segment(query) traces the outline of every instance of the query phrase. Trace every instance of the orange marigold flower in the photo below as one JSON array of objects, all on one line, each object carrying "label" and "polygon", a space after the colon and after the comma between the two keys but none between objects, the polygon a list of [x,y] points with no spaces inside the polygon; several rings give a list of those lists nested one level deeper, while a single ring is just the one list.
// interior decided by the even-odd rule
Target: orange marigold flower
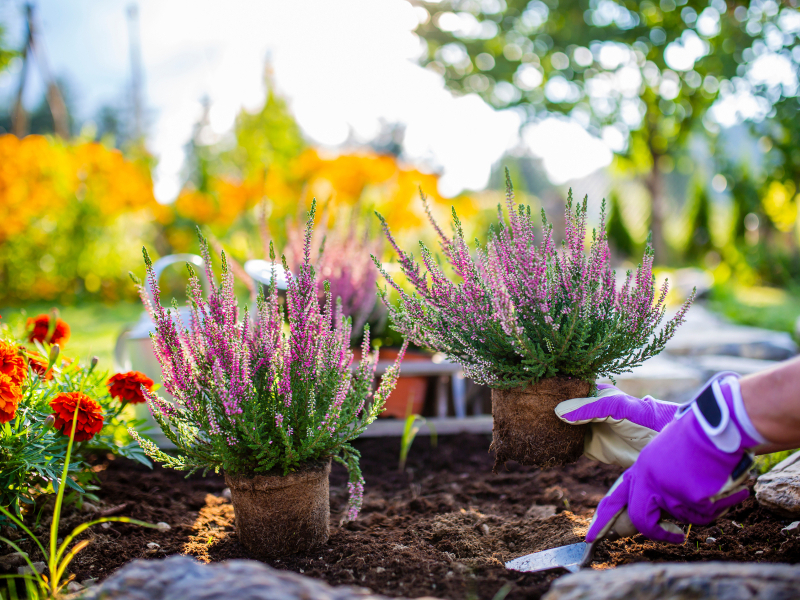
[{"label": "orange marigold flower", "polygon": [[68,340],[70,336],[70,329],[67,323],[60,319],[56,319],[56,325],[53,333],[51,339],[47,340],[50,324],[50,315],[46,314],[42,314],[28,319],[26,324],[29,331],[29,341],[32,342],[36,340],[40,342],[47,341],[52,344],[58,344],[63,346]]},{"label": "orange marigold flower", "polygon": [[124,402],[128,402],[133,404],[144,403],[146,400],[141,388],[144,387],[148,390],[152,390],[154,385],[154,381],[142,373],[137,371],[117,374],[111,377],[107,383],[112,397],[115,397]]},{"label": "orange marigold flower", "polygon": [[0,373],[0,423],[6,423],[10,421],[14,418],[22,393],[18,384],[9,376],[4,373]]},{"label": "orange marigold flower", "polygon": [[55,422],[53,426],[67,436],[71,433],[77,403],[81,403],[77,415],[77,422],[74,440],[79,442],[89,440],[102,429],[104,416],[100,404],[81,392],[69,392],[60,394],[49,403],[54,412]]},{"label": "orange marigold flower", "polygon": [[19,349],[14,345],[0,340],[0,372],[8,376],[19,385],[24,381],[27,371],[24,358],[20,353]]}]

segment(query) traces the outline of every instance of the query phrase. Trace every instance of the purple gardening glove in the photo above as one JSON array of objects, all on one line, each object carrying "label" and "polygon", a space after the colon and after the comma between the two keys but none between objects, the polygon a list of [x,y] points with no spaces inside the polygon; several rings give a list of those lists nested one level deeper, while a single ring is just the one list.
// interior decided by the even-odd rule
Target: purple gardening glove
[{"label": "purple gardening glove", "polygon": [[674,417],[679,405],[674,403],[660,401],[648,396],[640,399],[625,393],[610,384],[598,384],[598,394],[594,397],[570,399],[557,405],[555,414],[564,422],[575,425],[588,424],[589,429],[584,446],[584,453],[588,458],[611,464],[629,467],[635,462],[640,452]]},{"label": "purple gardening glove", "polygon": [[728,508],[747,499],[749,492],[743,485],[754,459],[750,449],[767,442],[753,427],[744,406],[736,373],[723,372],[713,377],[690,403],[681,406],[672,421],[641,452],[634,465],[623,474],[599,505],[586,537],[588,543],[604,536],[616,518],[627,506],[631,523],[644,535],[655,540],[677,543],[684,542],[684,535],[666,530],[658,524],[662,511],[681,521],[702,525],[710,523],[726,512]]}]

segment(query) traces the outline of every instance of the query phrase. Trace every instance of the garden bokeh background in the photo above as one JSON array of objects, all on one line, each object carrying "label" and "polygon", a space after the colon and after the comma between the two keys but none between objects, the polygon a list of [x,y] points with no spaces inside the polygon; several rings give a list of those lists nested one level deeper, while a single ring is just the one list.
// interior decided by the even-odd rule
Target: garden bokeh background
[{"label": "garden bokeh background", "polygon": [[[588,197],[595,218],[606,197],[615,261],[623,269],[637,262],[650,231],[663,275],[689,267],[703,273],[709,305],[735,321],[793,332],[800,309],[800,129],[798,95],[800,12],[797,1],[587,0],[510,0],[239,2],[69,2],[50,0],[31,5],[7,1],[0,10],[0,312],[5,322],[58,307],[73,332],[68,351],[78,356],[98,355],[110,369],[113,344],[123,325],[136,320],[142,310],[128,272],[143,275],[142,245],[155,257],[198,250],[196,227],[240,264],[251,258],[265,258],[269,239],[290,255],[298,226],[315,197],[330,231],[378,239],[377,209],[408,248],[418,240],[433,241],[417,191],[422,187],[441,221],[454,205],[470,236],[484,238],[504,185],[503,168],[508,166],[519,195],[557,220],[569,188]],[[178,269],[169,289],[181,297]]]}]

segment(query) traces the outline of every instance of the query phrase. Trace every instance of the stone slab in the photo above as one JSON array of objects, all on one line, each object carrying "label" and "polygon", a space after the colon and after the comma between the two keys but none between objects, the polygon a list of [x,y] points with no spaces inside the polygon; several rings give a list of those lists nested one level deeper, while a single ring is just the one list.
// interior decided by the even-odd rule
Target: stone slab
[{"label": "stone slab", "polygon": [[[688,401],[702,384],[706,381],[705,372],[662,354],[648,360],[628,373],[623,373],[615,376],[616,386],[628,394],[638,397],[649,395],[664,401],[683,402]],[[611,382],[606,379],[602,382]]]},{"label": "stone slab", "polygon": [[678,328],[674,336],[667,344],[665,349],[667,353],[679,356],[714,355],[728,355],[761,360],[785,360],[797,354],[798,348],[790,334],[753,327],[730,324],[701,305],[693,305],[687,313],[686,322]]},{"label": "stone slab", "polygon": [[101,584],[91,588],[77,597],[83,600],[326,600],[389,600],[365,589],[347,586],[333,587],[314,579],[292,572],[276,570],[262,563],[248,560],[234,560],[216,564],[202,564],[187,556],[173,556],[162,560],[136,560],[126,565]]},{"label": "stone slab", "polygon": [[800,516],[800,452],[796,452],[759,477],[754,487],[757,501],[763,506],[779,514],[793,518]]},{"label": "stone slab", "polygon": [[700,563],[641,563],[605,570],[584,570],[562,577],[555,581],[543,600],[698,600],[784,600],[796,599],[800,593],[800,565],[752,563],[704,562]]},{"label": "stone slab", "polygon": [[713,375],[721,371],[733,371],[742,375],[748,375],[769,369],[779,364],[780,361],[766,360],[727,355],[701,355],[683,359],[688,362],[690,361],[693,367],[702,371],[704,379],[708,379]]}]

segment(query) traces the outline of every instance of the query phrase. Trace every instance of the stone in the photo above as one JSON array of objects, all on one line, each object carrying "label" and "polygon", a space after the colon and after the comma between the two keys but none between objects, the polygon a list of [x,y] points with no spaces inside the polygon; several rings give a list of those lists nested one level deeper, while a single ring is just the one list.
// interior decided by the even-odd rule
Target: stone
[{"label": "stone", "polygon": [[674,336],[667,344],[665,349],[667,353],[682,356],[711,355],[728,355],[754,359],[780,361],[794,356],[798,350],[797,346],[789,333],[779,332],[753,327],[730,324],[700,305],[693,305],[688,312],[686,322],[678,328]]},{"label": "stone", "polygon": [[26,564],[25,558],[29,555],[22,552],[14,552],[0,557],[0,571],[9,571],[16,570],[16,568]]},{"label": "stone", "polygon": [[792,532],[800,532],[800,521],[794,521],[789,525],[780,530],[783,534],[788,535]]},{"label": "stone", "polygon": [[545,520],[555,515],[556,513],[556,506],[552,505],[538,505],[534,504],[529,508],[525,514],[525,517],[532,520]]},{"label": "stone", "polygon": [[292,572],[276,570],[262,563],[249,560],[236,560],[213,564],[202,564],[187,556],[173,556],[162,560],[136,560],[126,565],[102,583],[87,590],[81,598],[85,600],[226,600],[232,598],[245,600],[389,600],[385,597],[373,594],[369,590],[347,586],[333,587],[311,578]]},{"label": "stone", "polygon": [[658,600],[662,599],[681,600],[785,600],[797,597],[797,591],[800,587],[800,565],[753,563],[703,562],[699,563],[639,563],[606,570],[596,570],[587,569],[560,578],[555,581],[543,600]]},{"label": "stone", "polygon": [[771,470],[758,478],[754,488],[757,501],[763,506],[781,515],[792,517],[800,516],[800,452],[796,452],[778,464]]},{"label": "stone", "polygon": [[693,356],[683,360],[690,361],[692,366],[703,371],[703,378],[708,379],[715,374],[722,371],[733,371],[744,376],[759,372],[770,368],[778,364],[779,361],[757,359],[726,355],[704,355],[700,356]]},{"label": "stone", "polygon": [[165,522],[159,522],[156,524],[156,528],[160,531],[169,531],[171,528],[171,526]]},{"label": "stone", "polygon": [[[641,365],[635,368],[631,372],[615,375],[616,386],[626,393],[640,398],[647,395],[664,401],[683,402],[690,400],[693,395],[706,380],[704,371],[662,353],[646,361]],[[602,382],[611,382],[606,379]]]},{"label": "stone", "polygon": [[[29,565],[26,564],[17,568],[17,573],[21,575],[26,575],[34,573]],[[46,568],[45,562],[34,562],[32,566],[39,575],[44,572]]]},{"label": "stone", "polygon": [[713,544],[717,541],[716,538],[712,537],[707,537],[705,541],[706,544]]},{"label": "stone", "polygon": [[77,582],[73,581],[71,581],[66,586],[67,590],[71,593],[75,593],[80,591],[84,589],[84,586]]}]

